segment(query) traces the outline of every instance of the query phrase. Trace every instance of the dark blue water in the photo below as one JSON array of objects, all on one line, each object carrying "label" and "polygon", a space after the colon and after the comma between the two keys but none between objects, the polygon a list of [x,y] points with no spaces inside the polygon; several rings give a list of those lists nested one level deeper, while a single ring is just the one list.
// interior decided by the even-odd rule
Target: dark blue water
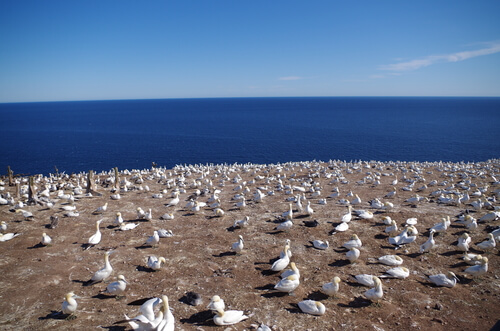
[{"label": "dark blue water", "polygon": [[241,98],[142,100],[27,103],[0,104],[0,173],[5,173],[8,164],[17,173],[29,174],[54,172],[54,166],[67,173],[94,170],[108,170],[116,166],[121,169],[149,168],[153,160],[161,166],[171,167],[177,164],[220,163],[273,163],[293,161],[338,159],[342,160],[479,161],[500,157],[500,98],[317,98]]}]

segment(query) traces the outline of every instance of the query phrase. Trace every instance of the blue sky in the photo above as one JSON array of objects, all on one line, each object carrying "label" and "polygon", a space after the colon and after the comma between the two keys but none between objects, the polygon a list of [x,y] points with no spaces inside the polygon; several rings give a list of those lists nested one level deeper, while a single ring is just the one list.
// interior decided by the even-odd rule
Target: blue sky
[{"label": "blue sky", "polygon": [[190,0],[168,1],[91,0],[51,1],[0,0],[0,102],[162,98],[291,96],[500,96],[500,1],[382,1],[282,1]]}]

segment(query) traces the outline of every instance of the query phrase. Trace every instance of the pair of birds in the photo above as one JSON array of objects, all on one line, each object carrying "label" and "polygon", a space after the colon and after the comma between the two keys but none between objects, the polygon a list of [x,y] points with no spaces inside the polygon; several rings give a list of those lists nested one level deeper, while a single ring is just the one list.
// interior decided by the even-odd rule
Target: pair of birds
[{"label": "pair of birds", "polygon": [[[133,318],[130,318],[125,314],[125,322],[128,322],[132,329],[137,330],[148,330],[169,331],[173,331],[175,327],[175,318],[170,310],[168,298],[165,294],[160,298],[154,298],[145,302],[139,309],[141,314]],[[155,313],[155,307],[161,303],[161,308],[157,315]]]},{"label": "pair of birds", "polygon": [[240,322],[248,318],[248,316],[244,315],[244,311],[232,310],[225,311],[225,305],[224,300],[219,297],[218,295],[214,295],[211,300],[207,307],[209,309],[217,314],[213,317],[214,324],[221,326],[228,325],[232,325]]}]

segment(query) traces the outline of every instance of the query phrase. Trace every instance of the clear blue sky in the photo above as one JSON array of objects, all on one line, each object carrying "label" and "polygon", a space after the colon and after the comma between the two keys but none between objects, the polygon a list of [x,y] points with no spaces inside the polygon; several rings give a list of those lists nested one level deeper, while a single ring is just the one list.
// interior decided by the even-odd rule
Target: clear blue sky
[{"label": "clear blue sky", "polygon": [[139,1],[73,0],[51,1],[0,0],[0,102],[117,99],[214,97],[293,96],[500,96],[500,1],[443,0],[421,1],[367,1],[217,0]]}]

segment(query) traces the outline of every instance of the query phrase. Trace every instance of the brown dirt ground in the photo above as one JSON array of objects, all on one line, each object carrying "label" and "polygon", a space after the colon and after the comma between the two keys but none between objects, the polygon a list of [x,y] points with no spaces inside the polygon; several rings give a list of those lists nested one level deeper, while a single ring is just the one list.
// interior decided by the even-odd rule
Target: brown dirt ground
[{"label": "brown dirt ground", "polygon": [[[457,238],[466,229],[461,225],[452,225],[447,232],[436,236],[438,246],[433,254],[419,255],[419,245],[426,241],[429,228],[446,216],[456,219],[467,207],[439,204],[429,193],[463,181],[460,177],[447,175],[469,172],[469,179],[479,187],[489,186],[484,196],[492,197],[500,186],[494,185],[491,175],[499,173],[500,163],[496,159],[487,164],[418,164],[419,169],[411,170],[408,164],[386,163],[359,164],[297,163],[271,166],[224,168],[213,169],[204,177],[223,191],[220,196],[225,216],[217,219],[208,206],[195,215],[184,208],[188,198],[196,189],[189,186],[197,179],[202,183],[198,189],[206,188],[206,180],[193,170],[185,176],[185,190],[177,207],[167,207],[173,187],[168,188],[166,179],[178,180],[183,171],[163,170],[167,179],[152,178],[150,169],[142,177],[145,182],[131,187],[149,186],[150,191],[131,190],[122,194],[122,200],[110,200],[111,187],[103,184],[106,178],[113,178],[113,174],[98,174],[96,188],[103,196],[81,197],[75,202],[80,217],[64,217],[60,208],[65,202],[56,199],[56,191],[50,194],[56,205],[50,209],[39,205],[24,207],[35,215],[32,220],[25,220],[21,214],[12,212],[13,206],[0,206],[0,219],[8,223],[8,232],[21,232],[20,236],[0,244],[0,329],[5,330],[95,329],[122,330],[131,328],[126,324],[116,324],[126,314],[136,317],[141,299],[168,295],[178,330],[208,330],[218,328],[229,330],[249,330],[263,322],[277,330],[426,330],[488,330],[500,324],[500,282],[498,275],[500,260],[498,248],[489,254],[489,272],[476,281],[462,272],[467,266],[461,262],[462,255],[453,248]],[[306,193],[315,211],[313,217],[295,212],[294,227],[287,233],[274,231],[278,216],[289,208],[285,191],[276,190],[277,181],[253,180],[257,175],[268,177],[282,176],[283,185],[299,185],[312,179],[322,190],[319,198]],[[362,298],[367,288],[356,285],[350,275],[365,273],[379,275],[391,267],[369,263],[368,258],[375,258],[387,254],[399,254],[412,273],[406,280],[383,279],[384,296],[379,307]],[[271,264],[278,256],[287,238],[291,240],[292,259],[301,271],[301,284],[293,295],[279,295],[272,289],[280,274],[269,272]],[[395,251],[383,233],[385,226],[382,222],[383,215],[390,215],[401,227],[407,218],[418,217],[418,241]],[[359,195],[363,203],[353,209],[367,209],[376,213],[372,220],[353,219],[347,232],[330,234],[347,208],[338,203],[339,198],[327,198],[337,186],[343,199],[350,190]],[[227,309],[243,310],[252,315],[249,319],[230,327],[216,327],[205,307],[215,293],[225,300]],[[231,180],[239,173],[253,194],[256,187],[265,186],[276,192],[261,203],[251,201],[252,194],[247,194],[247,207],[243,210],[236,209],[232,200],[237,184],[227,179],[223,188],[217,186],[226,173]],[[447,181],[448,185],[431,187],[418,194],[431,198],[415,207],[403,202],[417,192],[402,191],[406,178],[425,177],[426,183]],[[120,210],[126,222],[136,220],[136,207],[153,210],[153,221],[141,221],[139,227],[131,231],[119,231],[113,226],[114,214]],[[370,209],[368,201],[392,190],[391,182],[396,176],[399,180],[396,198],[381,200],[394,202],[394,211],[388,213]],[[130,283],[124,299],[106,298],[98,293],[122,273]],[[114,272],[107,281],[89,286],[82,286],[103,264],[104,251],[115,250],[110,259]],[[424,275],[451,271],[455,272],[462,281],[453,288],[434,287],[424,279]],[[360,260],[353,265],[345,263],[345,250],[340,247],[355,232],[363,242]],[[65,320],[59,313],[64,296],[70,290],[80,296],[76,320]],[[326,307],[326,314],[318,317],[301,313],[295,304],[307,298],[321,300]],[[140,247],[156,228],[171,229],[176,236],[162,239],[158,248]],[[335,275],[343,279],[338,298],[327,298],[319,292],[322,284],[330,281]],[[102,241],[96,246],[84,251],[81,247],[95,231],[95,222],[102,218]],[[149,272],[144,268],[149,255],[164,256],[168,262],[159,272]],[[470,231],[474,244],[484,240],[491,227],[499,225],[497,220]],[[203,305],[191,306],[181,301],[187,291],[201,293]],[[245,239],[245,249],[242,255],[232,255],[229,249],[240,233]],[[380,185],[357,183],[369,173],[380,173]],[[330,248],[324,251],[313,248],[309,242],[316,239],[329,240]],[[231,230],[233,221],[250,216],[250,227]],[[46,247],[38,245],[43,231],[53,237],[53,245]],[[348,183],[334,183],[326,174],[343,174]],[[48,229],[51,215],[59,215],[59,225],[54,229]],[[105,203],[109,203],[107,211],[99,216],[91,212]],[[176,219],[167,221],[159,219],[165,212],[173,212]],[[160,199],[151,198],[153,194],[165,189],[169,192]],[[319,227],[306,227],[304,222],[317,219]],[[5,191],[15,196],[15,187],[5,184]],[[490,211],[484,209],[471,214],[478,218]],[[76,183],[77,175],[59,181]],[[198,197],[198,201],[208,201],[209,193]],[[317,204],[321,197],[328,199],[326,205]],[[133,174],[120,176],[132,181]],[[416,182],[414,188],[424,184]]]}]

